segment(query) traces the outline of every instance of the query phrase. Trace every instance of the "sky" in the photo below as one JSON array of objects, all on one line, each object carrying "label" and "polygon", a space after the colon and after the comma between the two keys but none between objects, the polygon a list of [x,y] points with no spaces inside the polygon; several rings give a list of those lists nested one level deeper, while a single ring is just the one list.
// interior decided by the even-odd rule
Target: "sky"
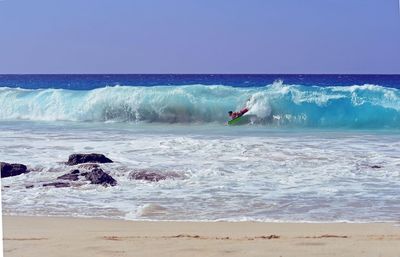
[{"label": "sky", "polygon": [[318,74],[400,74],[400,15],[399,0],[56,0],[0,0],[0,74],[45,73],[256,73],[283,74],[287,73]]}]

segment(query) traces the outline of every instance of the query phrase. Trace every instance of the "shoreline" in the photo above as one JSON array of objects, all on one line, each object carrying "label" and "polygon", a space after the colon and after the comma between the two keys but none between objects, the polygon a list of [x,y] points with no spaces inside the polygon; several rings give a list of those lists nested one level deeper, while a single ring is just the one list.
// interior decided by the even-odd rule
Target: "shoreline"
[{"label": "shoreline", "polygon": [[189,256],[287,256],[350,256],[399,256],[400,228],[398,223],[292,223],[280,222],[276,223],[247,221],[234,222],[218,221],[214,222],[170,221],[132,221],[108,219],[25,216],[15,216],[3,215],[3,232],[4,252],[5,256]]},{"label": "shoreline", "polygon": [[53,215],[48,215],[40,214],[34,215],[14,213],[3,213],[2,216],[5,217],[13,217],[36,218],[49,218],[72,219],[80,219],[95,220],[114,221],[137,222],[162,222],[185,223],[246,223],[252,223],[285,224],[392,224],[400,227],[400,220],[387,221],[385,220],[358,221],[346,220],[321,221],[303,220],[265,220],[257,219],[239,220],[227,219],[205,220],[189,220],[181,219],[183,220],[153,219],[127,219],[116,217],[115,218],[111,217],[75,216]]}]

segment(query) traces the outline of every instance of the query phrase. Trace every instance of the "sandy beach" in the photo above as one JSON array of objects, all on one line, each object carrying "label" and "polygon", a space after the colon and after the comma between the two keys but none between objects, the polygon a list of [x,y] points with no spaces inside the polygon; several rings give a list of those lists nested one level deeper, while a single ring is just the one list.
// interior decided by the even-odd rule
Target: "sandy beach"
[{"label": "sandy beach", "polygon": [[400,225],[392,223],[380,223],[358,224],[339,223],[323,224],[289,223],[226,222],[136,222],[132,221],[70,218],[3,216],[4,242],[4,256],[352,256],[400,256]]}]

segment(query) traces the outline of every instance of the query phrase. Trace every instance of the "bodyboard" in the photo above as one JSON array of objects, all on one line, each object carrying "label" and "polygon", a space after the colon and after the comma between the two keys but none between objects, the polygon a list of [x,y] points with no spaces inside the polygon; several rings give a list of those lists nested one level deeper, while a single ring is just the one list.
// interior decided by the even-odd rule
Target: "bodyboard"
[{"label": "bodyboard", "polygon": [[228,120],[228,125],[240,125],[249,123],[249,120],[247,116],[242,116],[244,115],[240,116],[236,118],[229,121]]}]

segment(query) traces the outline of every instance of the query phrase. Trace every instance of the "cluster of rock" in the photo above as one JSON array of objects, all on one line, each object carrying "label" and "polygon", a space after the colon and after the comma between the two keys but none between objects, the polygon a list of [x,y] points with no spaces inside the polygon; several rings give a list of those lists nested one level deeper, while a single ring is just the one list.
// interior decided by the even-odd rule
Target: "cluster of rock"
[{"label": "cluster of rock", "polygon": [[[102,154],[90,153],[92,154],[73,154],[69,156],[68,161],[64,163],[69,166],[74,166],[70,172],[58,177],[56,181],[42,184],[45,187],[69,187],[77,184],[75,182],[89,182],[92,184],[96,184],[104,186],[117,186],[117,181],[112,176],[102,170],[99,164],[109,163],[113,163],[113,161]],[[174,179],[182,177],[179,173],[173,172],[162,172],[151,170],[134,170],[128,174],[128,178],[134,180],[142,180],[154,182],[167,179]],[[20,175],[30,172],[26,166],[22,164],[11,164],[3,162],[0,162],[1,166],[1,178]],[[34,187],[32,184],[25,187],[30,188]]]},{"label": "cluster of rock", "polygon": [[82,171],[78,169],[75,169],[68,173],[61,176],[57,177],[58,180],[71,181],[77,181],[81,178],[85,180],[90,181],[91,184],[99,184],[105,186],[113,186],[117,185],[117,181],[111,176],[103,171],[98,165],[92,165],[90,170],[88,171]]},{"label": "cluster of rock", "polygon": [[[79,169],[74,169],[68,173],[61,176],[56,179],[62,180],[71,181],[76,181],[82,178],[88,181],[92,184],[99,184],[105,186],[113,186],[117,185],[117,181],[112,177],[101,169],[97,163],[112,163],[113,161],[102,154],[91,153],[93,154],[74,154],[70,155],[68,160],[66,163],[67,165],[74,166],[81,164],[81,165],[77,167]],[[85,171],[81,171],[82,168]]]},{"label": "cluster of rock", "polygon": [[[113,186],[117,185],[117,181],[112,177],[101,169],[98,164],[105,163],[112,163],[113,161],[101,154],[91,153],[93,154],[74,154],[70,155],[68,161],[64,164],[71,166],[78,166],[72,170],[68,173],[61,176],[57,177],[57,181],[53,182],[45,183],[41,186],[48,187],[50,186],[55,187],[67,187],[71,186],[71,181],[77,181],[79,180],[88,181],[92,184],[99,184],[105,186]],[[23,174],[30,172],[25,165],[21,164],[13,164],[2,162],[0,162],[1,168],[1,178],[15,176]],[[32,188],[34,185],[28,185],[27,188]]]}]

